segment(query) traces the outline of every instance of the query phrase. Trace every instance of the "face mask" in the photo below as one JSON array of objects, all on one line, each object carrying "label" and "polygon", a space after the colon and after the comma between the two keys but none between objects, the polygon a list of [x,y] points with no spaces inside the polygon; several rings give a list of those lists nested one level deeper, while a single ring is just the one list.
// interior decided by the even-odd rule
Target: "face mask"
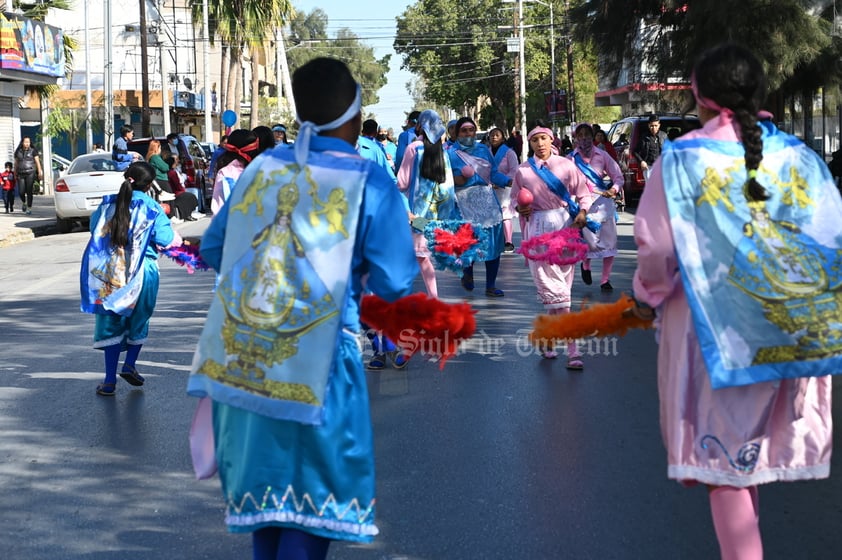
[{"label": "face mask", "polygon": [[467,148],[471,148],[475,146],[476,142],[476,137],[459,137],[458,142],[462,147]]},{"label": "face mask", "polygon": [[386,140],[387,136],[386,134],[378,134],[377,137],[378,140],[382,141]]},{"label": "face mask", "polygon": [[576,140],[579,151],[587,155],[592,151],[593,145],[593,138],[577,138]]}]

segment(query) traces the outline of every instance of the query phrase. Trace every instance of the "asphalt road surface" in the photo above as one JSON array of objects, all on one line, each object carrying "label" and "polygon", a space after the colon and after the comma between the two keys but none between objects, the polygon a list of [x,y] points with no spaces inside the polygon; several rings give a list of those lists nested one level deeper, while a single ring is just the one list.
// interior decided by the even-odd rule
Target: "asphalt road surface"
[{"label": "asphalt road surface", "polygon": [[[583,373],[566,372],[563,360],[543,361],[525,345],[525,333],[541,308],[521,257],[505,254],[498,284],[507,293],[503,299],[487,299],[480,289],[467,296],[451,273],[439,273],[440,296],[451,301],[465,298],[478,309],[478,335],[440,372],[436,364],[414,359],[405,371],[387,370],[368,375],[376,437],[379,535],[372,545],[333,544],[330,559],[450,560],[473,559],[711,559],[719,556],[704,488],[685,488],[666,479],[665,453],[660,440],[655,365],[656,346],[651,332],[634,332],[621,339],[591,341]],[[187,433],[195,402],[184,393],[193,350],[212,296],[213,273],[187,272],[164,259],[158,306],[138,365],[148,382],[139,390],[120,381],[116,398],[100,398],[93,392],[102,375],[102,354],[91,348],[93,317],[79,312],[78,281],[79,262],[87,234],[43,237],[0,250],[0,492],[0,558],[7,560],[250,559],[250,537],[226,533],[218,479],[195,481],[190,464]],[[837,457],[830,480],[765,486],[760,490],[761,521],[767,559],[842,559],[842,465]],[[622,249],[612,280],[617,291],[608,297],[576,280],[574,305],[611,298],[628,289],[635,261],[628,214],[620,228]],[[200,233],[205,223],[187,225],[182,232]],[[480,288],[485,268],[479,264],[475,273]]]}]

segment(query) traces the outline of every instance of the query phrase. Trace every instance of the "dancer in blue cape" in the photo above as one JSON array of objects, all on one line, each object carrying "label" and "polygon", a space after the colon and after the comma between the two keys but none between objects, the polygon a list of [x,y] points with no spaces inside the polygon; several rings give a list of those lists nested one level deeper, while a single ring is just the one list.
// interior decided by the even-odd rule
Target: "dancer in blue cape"
[{"label": "dancer in blue cape", "polygon": [[226,522],[231,532],[253,532],[254,559],[325,558],[331,539],[368,542],[376,535],[373,439],[366,383],[359,345],[359,305],[364,289],[391,301],[408,294],[417,271],[403,201],[386,171],[353,151],[361,125],[361,90],[343,62],[320,57],[299,68],[293,76],[293,92],[302,124],[293,149],[265,151],[246,168],[229,200],[202,237],[202,257],[220,273],[220,283],[195,355],[188,390],[191,395],[211,398],[215,457],[226,505]]},{"label": "dancer in blue cape", "polygon": [[126,358],[120,374],[132,386],[142,386],[146,380],[135,368],[142,345],[148,337],[149,324],[156,302],[159,282],[158,249],[181,245],[181,237],[173,229],[163,209],[150,195],[155,175],[154,167],[145,162],[138,162],[130,165],[125,172],[125,179],[117,195],[107,195],[90,219],[91,237],[83,256],[81,271],[81,311],[95,314],[94,348],[104,350],[105,364],[105,380],[96,387],[97,394],[104,396],[115,395],[117,370],[121,351],[126,350]]}]

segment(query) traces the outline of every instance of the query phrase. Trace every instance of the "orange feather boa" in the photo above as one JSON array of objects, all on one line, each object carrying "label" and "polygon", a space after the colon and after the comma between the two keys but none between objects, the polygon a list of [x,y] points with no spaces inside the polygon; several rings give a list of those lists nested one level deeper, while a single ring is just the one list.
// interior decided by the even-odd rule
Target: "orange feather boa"
[{"label": "orange feather boa", "polygon": [[455,355],[461,342],[471,337],[476,329],[475,312],[468,303],[449,304],[421,293],[416,293],[390,303],[375,295],[365,295],[362,300],[361,313],[361,321],[372,328],[379,331],[397,344],[408,354],[422,353],[440,358],[440,370],[448,359]]},{"label": "orange feather boa", "polygon": [[587,337],[602,337],[614,334],[622,336],[631,328],[649,328],[653,325],[651,320],[643,320],[633,315],[631,311],[635,304],[634,300],[624,293],[619,300],[613,303],[597,304],[576,312],[556,315],[538,315],[534,322],[534,330],[529,336],[531,342],[538,344],[544,341],[557,340],[569,340]]}]

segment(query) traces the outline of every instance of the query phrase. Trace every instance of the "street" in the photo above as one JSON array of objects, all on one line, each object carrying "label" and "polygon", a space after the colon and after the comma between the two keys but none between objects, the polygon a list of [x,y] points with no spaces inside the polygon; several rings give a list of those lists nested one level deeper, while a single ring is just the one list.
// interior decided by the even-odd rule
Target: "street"
[{"label": "street", "polygon": [[[483,296],[484,265],[477,266],[478,290],[467,296],[452,273],[438,272],[440,296],[452,302],[464,298],[477,308],[478,335],[440,372],[437,364],[414,358],[406,369],[368,373],[377,455],[379,535],[371,545],[332,544],[330,559],[448,560],[501,559],[711,559],[719,556],[704,487],[687,488],[666,479],[666,456],[660,438],[655,364],[657,349],[652,332],[635,331],[622,338],[586,342],[585,371],[567,372],[563,358],[542,361],[524,342],[533,318],[542,310],[521,256],[504,254],[498,285],[507,295],[498,299]],[[116,398],[98,397],[93,390],[102,377],[102,353],[91,348],[94,318],[79,311],[79,263],[88,233],[41,237],[0,250],[0,349],[0,496],[0,558],[11,560],[250,559],[250,536],[226,533],[219,480],[195,481],[186,438],[195,402],[184,394],[193,351],[212,297],[213,272],[189,274],[166,258],[161,259],[161,285],[148,343],[143,348],[137,368],[148,380],[142,389],[118,382]],[[767,485],[760,488],[761,520],[766,559],[834,559],[842,556],[842,444],[838,430],[831,479],[817,482]],[[612,299],[630,290],[635,257],[630,214],[619,225],[621,250],[613,274],[614,294],[602,295],[597,284],[584,287],[577,273],[573,306]],[[208,219],[180,227],[182,234],[201,235]],[[838,398],[833,415],[840,420],[842,409]],[[833,382],[839,394],[842,375]],[[596,279],[602,263],[594,262]]]}]

